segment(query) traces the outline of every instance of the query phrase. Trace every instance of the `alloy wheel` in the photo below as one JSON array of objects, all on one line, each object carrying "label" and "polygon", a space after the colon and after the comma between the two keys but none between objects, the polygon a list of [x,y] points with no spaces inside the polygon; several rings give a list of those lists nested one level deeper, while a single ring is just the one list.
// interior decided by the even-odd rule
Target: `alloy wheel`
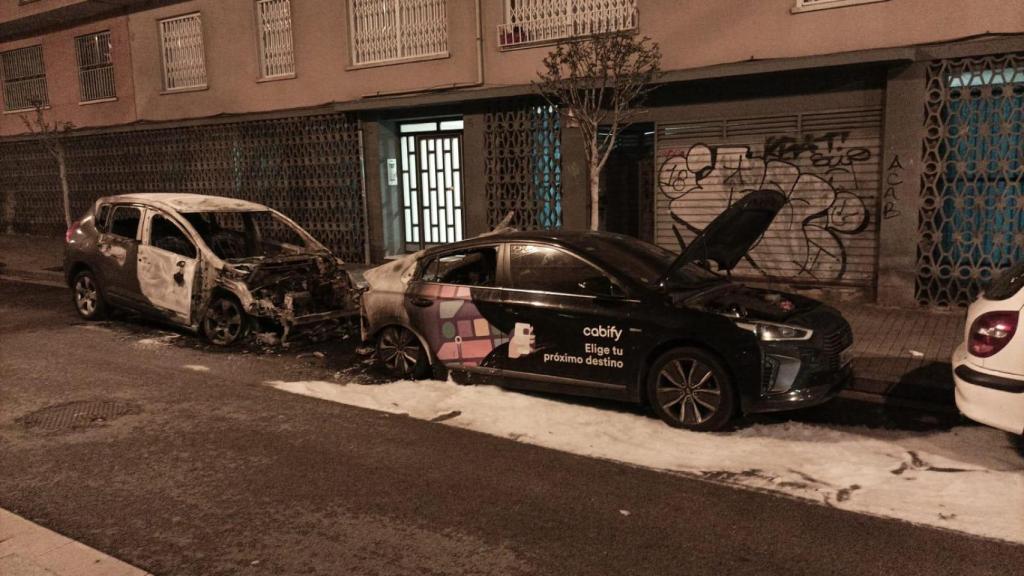
[{"label": "alloy wheel", "polygon": [[394,375],[407,376],[412,375],[420,361],[420,344],[414,335],[408,330],[396,327],[388,327],[382,331],[378,345],[378,356],[383,363]]},{"label": "alloy wheel", "polygon": [[684,357],[670,361],[663,367],[658,375],[656,388],[657,400],[662,409],[685,426],[693,426],[705,423],[717,413],[722,403],[722,391],[713,369],[697,359]]},{"label": "alloy wheel", "polygon": [[81,315],[87,318],[93,316],[97,310],[99,299],[99,293],[93,278],[87,274],[82,274],[78,279],[75,284],[74,292],[76,305]]},{"label": "alloy wheel", "polygon": [[232,343],[241,335],[244,319],[242,313],[237,304],[225,298],[220,298],[211,304],[204,319],[204,332],[211,342],[220,345],[227,345]]}]

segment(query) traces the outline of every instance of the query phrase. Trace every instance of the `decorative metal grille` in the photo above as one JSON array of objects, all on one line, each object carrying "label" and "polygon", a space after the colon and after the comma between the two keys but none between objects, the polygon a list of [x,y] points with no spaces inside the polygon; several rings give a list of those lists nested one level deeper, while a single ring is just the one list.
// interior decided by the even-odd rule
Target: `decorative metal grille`
[{"label": "decorative metal grille", "polygon": [[792,12],[801,12],[819,10],[880,2],[889,1],[887,0],[797,0]]},{"label": "decorative metal grille", "polygon": [[929,64],[923,156],[916,296],[920,303],[930,305],[967,305],[998,270],[1024,258],[1024,53],[1003,55],[936,61]]},{"label": "decorative metal grille", "polygon": [[[366,235],[359,128],[356,120],[343,114],[324,115],[182,127],[117,132],[69,138],[66,142],[73,217],[80,215],[100,196],[136,192],[188,192],[242,198],[268,205],[285,213],[347,261],[363,261]],[[54,236],[64,232],[63,211],[56,164],[41,146],[29,141],[0,143],[0,190],[10,193],[4,199],[13,200],[14,226],[16,232]]]},{"label": "decorative metal grille", "polygon": [[634,29],[638,23],[637,0],[506,0],[506,21],[498,26],[498,43],[503,47],[558,40],[563,38]]},{"label": "decorative metal grille", "polygon": [[499,223],[509,212],[513,213],[511,224],[521,229],[558,229],[562,224],[561,154],[560,145],[561,134],[558,110],[552,106],[525,105],[505,106],[485,113],[485,172],[488,207],[488,223],[492,227]]},{"label": "decorative metal grille", "polygon": [[256,5],[258,18],[260,47],[261,73],[264,78],[271,78],[289,76],[295,73],[291,11],[290,6],[290,0],[258,0]]},{"label": "decorative metal grille", "polygon": [[42,48],[41,44],[0,53],[0,77],[3,81],[5,111],[12,111],[32,109],[36,104],[44,106],[49,104]]},{"label": "decorative metal grille", "polygon": [[447,34],[446,0],[350,0],[350,15],[353,63],[359,65],[447,54]]},{"label": "decorative metal grille", "polygon": [[160,21],[161,40],[164,74],[164,88],[169,91],[205,87],[207,83],[204,46],[200,13],[196,13]]},{"label": "decorative metal grille", "polygon": [[111,99],[116,97],[116,93],[113,63],[111,53],[111,36],[109,31],[104,31],[75,38],[76,56],[79,72],[80,102],[88,102]]}]

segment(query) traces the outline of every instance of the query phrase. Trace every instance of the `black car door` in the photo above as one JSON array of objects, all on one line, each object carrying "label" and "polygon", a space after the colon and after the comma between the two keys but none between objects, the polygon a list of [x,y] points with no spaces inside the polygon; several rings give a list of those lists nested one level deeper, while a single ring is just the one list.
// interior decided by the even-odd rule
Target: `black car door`
[{"label": "black car door", "polygon": [[613,396],[624,394],[637,369],[635,332],[630,329],[632,312],[638,302],[630,298],[617,280],[590,262],[562,247],[541,243],[521,242],[508,245],[508,283],[503,306],[513,319],[507,355],[501,359],[505,377],[547,383],[570,392],[592,395]]},{"label": "black car door", "polygon": [[138,308],[143,306],[137,273],[137,262],[140,228],[143,212],[142,207],[134,205],[115,205],[104,230],[101,230],[97,243],[98,254],[97,259],[102,284],[106,295],[120,304]]}]

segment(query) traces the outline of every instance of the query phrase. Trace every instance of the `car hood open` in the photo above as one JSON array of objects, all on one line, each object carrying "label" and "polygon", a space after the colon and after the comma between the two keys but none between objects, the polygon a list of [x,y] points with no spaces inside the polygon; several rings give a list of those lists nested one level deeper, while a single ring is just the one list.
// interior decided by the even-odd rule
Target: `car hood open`
[{"label": "car hood open", "polygon": [[682,252],[669,267],[657,283],[662,284],[680,268],[690,262],[713,261],[717,263],[720,270],[732,270],[760,238],[771,224],[786,202],[786,197],[780,192],[773,190],[760,190],[749,193],[729,207],[711,222]]}]

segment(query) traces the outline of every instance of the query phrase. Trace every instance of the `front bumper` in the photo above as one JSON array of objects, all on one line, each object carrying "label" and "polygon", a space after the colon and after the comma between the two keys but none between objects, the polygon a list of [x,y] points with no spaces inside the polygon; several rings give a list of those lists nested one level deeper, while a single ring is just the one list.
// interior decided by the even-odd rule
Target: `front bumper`
[{"label": "front bumper", "polygon": [[971,363],[961,345],[953,355],[953,375],[955,386],[955,401],[961,413],[973,420],[1013,434],[1024,435],[1024,380],[1011,377],[1005,374],[993,373]]},{"label": "front bumper", "polygon": [[832,372],[818,372],[808,379],[808,384],[802,387],[778,393],[764,395],[748,407],[747,412],[752,413],[775,412],[810,407],[824,403],[833,398],[851,383],[854,377],[852,366],[848,364],[844,367]]}]

